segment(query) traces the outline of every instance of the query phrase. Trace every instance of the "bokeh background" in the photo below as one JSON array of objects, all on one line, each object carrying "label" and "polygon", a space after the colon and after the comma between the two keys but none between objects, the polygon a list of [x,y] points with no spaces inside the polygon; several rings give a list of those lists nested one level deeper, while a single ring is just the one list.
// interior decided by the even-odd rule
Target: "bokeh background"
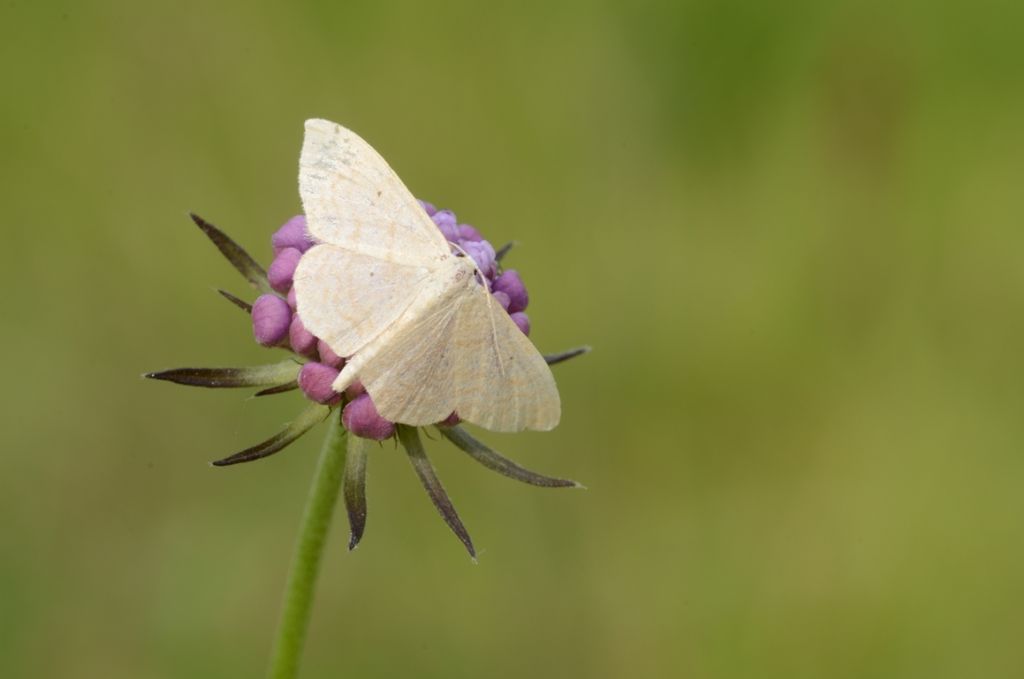
[{"label": "bokeh background", "polygon": [[1024,5],[1018,2],[781,2],[378,3],[12,2],[0,7],[2,254],[5,281],[0,499],[0,675],[7,677],[255,677],[265,670],[292,545],[323,429],[269,460],[221,470],[206,463],[271,435],[301,407],[296,393],[264,400],[143,381],[143,371],[187,365],[245,365],[278,358],[252,344],[246,318],[212,291],[251,292],[188,220],[191,209],[214,221],[267,263],[270,232],[299,209],[295,174],[304,118],[327,117],[359,131],[383,153],[417,195],[451,208],[495,242],[519,241],[509,260],[531,288],[535,342],[546,352],[589,342],[594,353],[556,368],[565,408],[555,432],[485,438],[525,465],[585,482],[588,491],[537,490],[493,475],[438,440],[428,449],[482,554],[475,566],[438,518],[400,451],[385,444],[370,459],[368,532],[360,549],[349,555],[342,515],[332,532],[303,668],[306,677],[1018,677],[1024,675],[1024,417],[1024,86]]}]

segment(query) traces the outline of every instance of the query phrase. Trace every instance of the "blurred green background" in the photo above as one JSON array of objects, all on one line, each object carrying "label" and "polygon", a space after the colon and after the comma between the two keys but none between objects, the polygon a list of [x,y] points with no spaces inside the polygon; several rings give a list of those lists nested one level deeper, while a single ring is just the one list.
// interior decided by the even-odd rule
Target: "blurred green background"
[{"label": "blurred green background", "polygon": [[475,566],[438,518],[401,453],[387,443],[370,460],[368,531],[360,550],[349,555],[342,515],[331,535],[304,665],[305,677],[1018,677],[1024,675],[1024,454],[1024,190],[1024,5],[1018,2],[894,2],[458,3],[35,3],[13,0],[0,9],[4,329],[3,449],[0,483],[0,674],[4,677],[255,677],[265,669],[290,553],[323,429],[269,460],[222,470],[206,463],[269,436],[301,408],[297,394],[263,400],[144,381],[141,372],[184,365],[245,365],[276,358],[252,343],[247,319],[214,294],[215,286],[253,295],[186,217],[195,209],[268,262],[270,232],[299,209],[296,178],[303,119],[323,116],[351,127],[376,145],[417,195],[450,208],[497,243],[518,240],[510,261],[531,288],[534,340],[544,352],[590,343],[594,353],[556,368],[564,405],[563,424],[547,434],[485,435],[504,453],[537,470],[578,478],[588,491],[541,490],[493,475],[438,440],[428,450],[482,554]]}]

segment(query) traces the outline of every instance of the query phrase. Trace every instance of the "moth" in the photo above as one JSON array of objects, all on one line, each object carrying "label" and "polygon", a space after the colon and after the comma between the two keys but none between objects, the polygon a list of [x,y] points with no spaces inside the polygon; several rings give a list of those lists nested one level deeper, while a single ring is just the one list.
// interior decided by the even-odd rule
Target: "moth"
[{"label": "moth", "polygon": [[473,259],[454,249],[389,165],[369,144],[350,130],[324,119],[307,120],[299,167],[299,189],[310,235],[316,244],[302,256],[294,276],[297,311],[307,329],[348,360],[332,386],[339,393],[358,380],[370,395],[383,418],[415,427],[440,422],[454,412],[462,419],[492,431],[550,430],[560,422],[560,400],[551,370],[539,352],[492,296]]}]

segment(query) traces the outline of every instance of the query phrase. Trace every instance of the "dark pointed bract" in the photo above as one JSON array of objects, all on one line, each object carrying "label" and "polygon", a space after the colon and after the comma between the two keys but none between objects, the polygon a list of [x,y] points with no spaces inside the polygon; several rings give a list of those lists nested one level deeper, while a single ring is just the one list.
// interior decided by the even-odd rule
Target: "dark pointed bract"
[{"label": "dark pointed bract", "polygon": [[288,359],[279,363],[270,365],[236,368],[181,368],[149,373],[143,375],[148,378],[166,381],[184,385],[211,388],[276,387],[294,381],[300,370],[300,365],[293,360]]},{"label": "dark pointed bract", "polygon": [[297,389],[299,385],[297,380],[293,380],[289,382],[264,389],[255,393],[254,396],[258,397],[283,393]]},{"label": "dark pointed bract", "polygon": [[225,458],[213,462],[213,466],[227,466],[263,458],[278,452],[293,442],[305,433],[325,419],[330,412],[330,408],[317,404],[313,404],[308,407],[282,431],[263,442]]},{"label": "dark pointed bract", "polygon": [[251,314],[253,305],[222,289],[218,289],[217,292],[233,304],[247,313]]},{"label": "dark pointed bract", "polygon": [[514,247],[515,243],[513,240],[500,247],[496,252],[494,259],[499,262],[505,257],[510,250]]},{"label": "dark pointed bract", "polygon": [[268,281],[266,271],[239,245],[215,226],[194,213],[189,214],[194,222],[208,237],[235,268],[258,290],[265,293],[272,291]]},{"label": "dark pointed bract", "polygon": [[481,464],[490,469],[508,477],[528,484],[544,487],[583,487],[575,481],[545,476],[527,469],[498,453],[470,435],[467,431],[459,426],[439,426],[438,429],[442,435]]},{"label": "dark pointed bract", "polygon": [[397,424],[398,435],[420,480],[435,506],[446,523],[465,546],[471,557],[475,560],[475,550],[468,532],[460,520],[456,511],[436,474],[435,470],[426,455],[418,434],[418,430],[414,427]]},{"label": "dark pointed bract", "polygon": [[544,355],[544,360],[550,365],[556,364],[567,360],[591,351],[591,346],[583,346],[559,353]]},{"label": "dark pointed bract", "polygon": [[365,492],[367,449],[370,444],[370,440],[356,436],[349,436],[343,481],[343,493],[350,526],[350,533],[349,550],[353,550],[361,540],[365,528],[367,513],[366,490]]}]

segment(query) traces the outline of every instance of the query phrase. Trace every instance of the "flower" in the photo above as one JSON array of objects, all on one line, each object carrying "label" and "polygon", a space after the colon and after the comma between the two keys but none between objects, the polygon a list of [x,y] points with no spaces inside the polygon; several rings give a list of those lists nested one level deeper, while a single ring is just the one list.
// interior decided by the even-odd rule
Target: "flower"
[{"label": "flower", "polygon": [[[289,219],[271,237],[274,258],[266,270],[218,228],[194,214],[192,220],[260,294],[252,304],[221,289],[220,294],[250,315],[254,340],[262,346],[286,350],[291,356],[275,364],[244,368],[182,368],[149,373],[145,377],[181,384],[214,388],[233,387],[258,388],[257,397],[298,390],[309,404],[284,430],[265,441],[212,463],[219,467],[265,458],[282,449],[334,413],[351,436],[380,441],[398,437],[433,503],[473,557],[476,550],[425,454],[417,429],[381,418],[370,396],[357,381],[342,393],[335,393],[331,386],[346,361],[306,328],[296,308],[292,277],[303,255],[314,244],[307,232],[303,214]],[[478,283],[486,288],[524,334],[530,334],[530,320],[525,312],[530,298],[518,272],[500,265],[512,244],[496,249],[473,226],[459,223],[454,212],[419,201],[457,255],[472,258],[479,269]],[[511,478],[534,485],[548,487],[580,487],[574,481],[541,475],[523,468],[478,441],[460,426],[458,413],[453,413],[435,426],[442,436],[486,467]],[[350,550],[359,543],[365,523],[365,460],[346,466],[360,471],[346,480],[346,501],[351,527]],[[587,346],[544,357],[551,365],[589,351]]]}]

